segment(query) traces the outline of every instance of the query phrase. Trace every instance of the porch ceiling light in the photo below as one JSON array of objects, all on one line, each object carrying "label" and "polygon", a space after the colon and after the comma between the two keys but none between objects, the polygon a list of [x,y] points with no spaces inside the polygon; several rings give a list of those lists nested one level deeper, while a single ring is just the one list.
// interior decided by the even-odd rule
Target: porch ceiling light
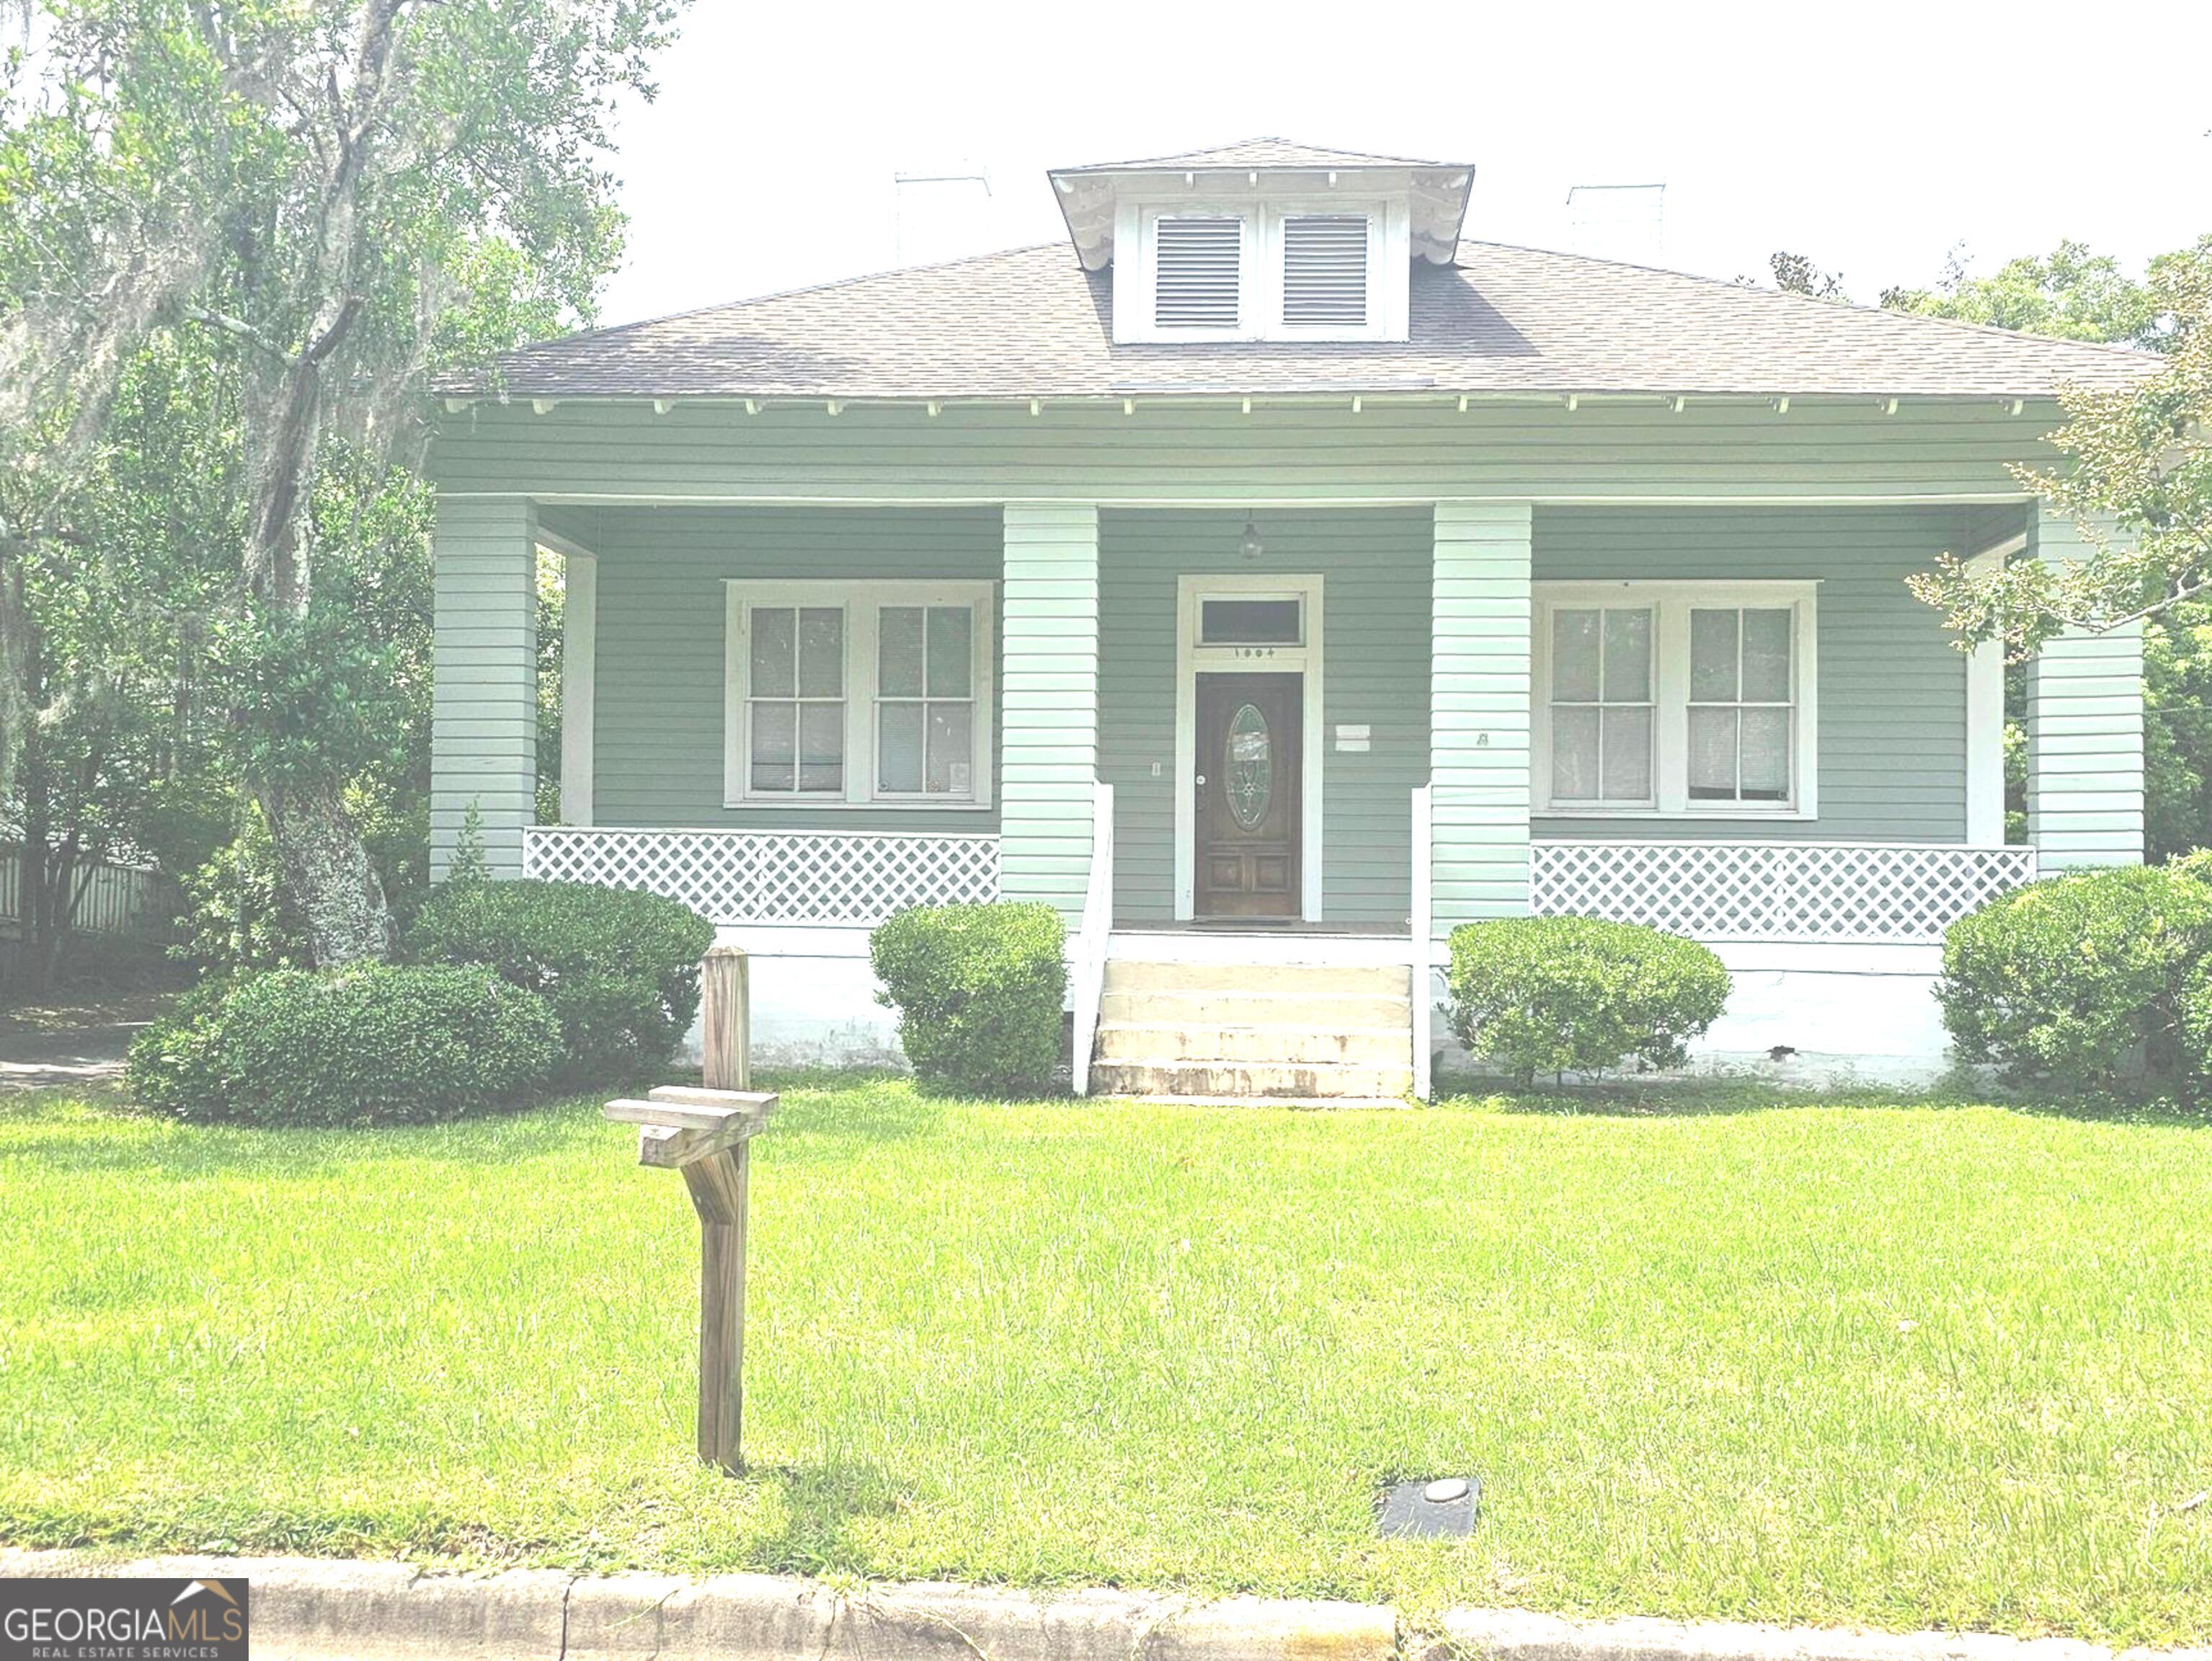
[{"label": "porch ceiling light", "polygon": [[1249,514],[1239,540],[1239,551],[1243,560],[1248,563],[1257,563],[1263,557],[1265,546],[1254,519]]}]

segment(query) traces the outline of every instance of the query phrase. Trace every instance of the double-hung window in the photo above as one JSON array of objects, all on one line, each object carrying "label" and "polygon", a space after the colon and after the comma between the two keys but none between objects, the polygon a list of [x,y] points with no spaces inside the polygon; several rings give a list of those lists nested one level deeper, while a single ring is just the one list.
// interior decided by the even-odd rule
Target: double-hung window
[{"label": "double-hung window", "polygon": [[988,582],[793,582],[732,581],[726,584],[725,800],[731,806],[823,806],[884,804],[933,807],[987,806],[990,800],[993,585]]},{"label": "double-hung window", "polygon": [[1544,813],[1812,818],[1816,811],[1815,584],[1802,582],[1539,582],[1536,586],[1535,729],[1532,806]]}]

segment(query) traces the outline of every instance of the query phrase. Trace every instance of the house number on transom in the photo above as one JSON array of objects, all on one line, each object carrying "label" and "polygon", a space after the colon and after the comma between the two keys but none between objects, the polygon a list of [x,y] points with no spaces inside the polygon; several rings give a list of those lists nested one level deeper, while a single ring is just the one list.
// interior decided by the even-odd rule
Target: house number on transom
[{"label": "house number on transom", "polygon": [[1252,703],[1240,705],[1231,722],[1226,740],[1224,761],[1224,783],[1229,809],[1239,826],[1247,831],[1256,830],[1266,818],[1272,794],[1272,760],[1270,735],[1263,713]]}]

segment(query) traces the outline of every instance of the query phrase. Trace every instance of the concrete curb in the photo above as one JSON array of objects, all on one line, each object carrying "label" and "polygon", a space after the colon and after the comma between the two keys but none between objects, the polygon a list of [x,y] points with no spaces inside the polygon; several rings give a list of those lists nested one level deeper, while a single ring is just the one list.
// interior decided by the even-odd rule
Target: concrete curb
[{"label": "concrete curb", "polygon": [[0,1550],[0,1579],[76,1575],[245,1576],[252,1582],[253,1652],[259,1661],[876,1661],[919,1656],[945,1661],[2212,1661],[2212,1650],[2113,1652],[2079,1641],[1935,1633],[1894,1634],[1638,1619],[1587,1623],[1518,1611],[1454,1609],[1443,1619],[1441,1634],[1401,1634],[1392,1608],[1338,1602],[1234,1597],[1213,1602],[1100,1589],[1051,1597],[944,1583],[905,1584],[843,1592],[799,1578],[738,1574],[700,1579],[640,1573],[583,1578],[553,1570],[519,1570],[492,1575],[425,1574],[404,1564],[276,1558],[161,1557],[123,1564],[80,1553]]}]

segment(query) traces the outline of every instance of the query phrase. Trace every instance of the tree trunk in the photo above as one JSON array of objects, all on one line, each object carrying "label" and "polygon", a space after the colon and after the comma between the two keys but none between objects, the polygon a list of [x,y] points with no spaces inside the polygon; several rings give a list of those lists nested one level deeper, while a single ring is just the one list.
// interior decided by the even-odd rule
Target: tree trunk
[{"label": "tree trunk", "polygon": [[291,786],[263,786],[254,793],[268,823],[288,889],[306,920],[315,966],[327,969],[358,961],[387,959],[396,948],[396,931],[380,880],[334,782]]}]

